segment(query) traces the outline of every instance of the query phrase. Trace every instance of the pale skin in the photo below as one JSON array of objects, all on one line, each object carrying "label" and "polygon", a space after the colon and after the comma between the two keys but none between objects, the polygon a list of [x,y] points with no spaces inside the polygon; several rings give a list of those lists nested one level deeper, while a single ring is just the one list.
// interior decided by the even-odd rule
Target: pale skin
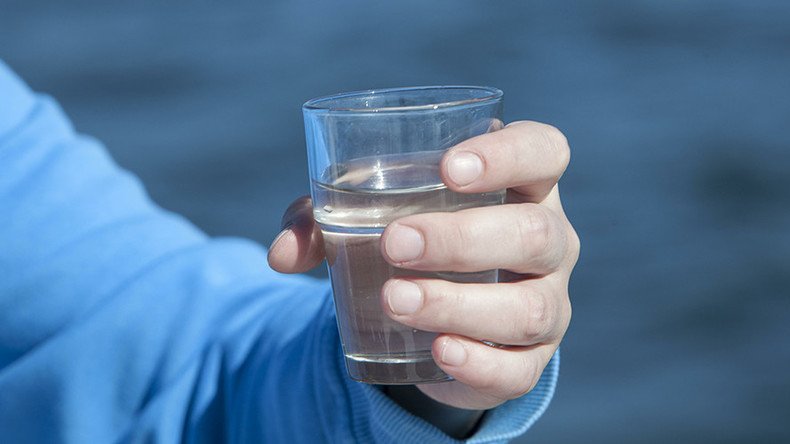
[{"label": "pale skin", "polygon": [[[433,343],[432,353],[437,364],[456,380],[448,383],[418,385],[424,394],[444,404],[463,409],[484,410],[524,395],[535,387],[543,370],[559,346],[571,318],[568,282],[580,250],[579,238],[563,212],[557,183],[569,163],[570,151],[565,135],[551,125],[521,120],[510,124],[503,129],[467,140],[450,149],[441,160],[441,177],[449,189],[463,193],[476,193],[508,189],[506,205],[464,210],[453,213],[429,213],[404,217],[390,224],[381,237],[382,256],[392,265],[413,270],[437,270],[467,272],[494,269],[505,270],[506,282],[491,284],[461,284],[435,279],[391,279],[382,289],[381,299],[383,311],[394,320],[416,328],[440,333]],[[283,218],[285,229],[275,240],[269,251],[269,263],[273,269],[286,273],[300,273],[317,266],[324,257],[320,231],[313,220],[310,198],[304,197],[293,202]],[[506,345],[496,348],[485,344],[483,340]]]}]

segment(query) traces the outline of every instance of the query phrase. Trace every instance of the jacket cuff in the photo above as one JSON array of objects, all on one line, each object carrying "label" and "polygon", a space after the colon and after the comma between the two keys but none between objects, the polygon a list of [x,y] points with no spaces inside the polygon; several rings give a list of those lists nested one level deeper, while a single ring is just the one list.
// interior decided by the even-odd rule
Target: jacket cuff
[{"label": "jacket cuff", "polygon": [[496,443],[505,442],[523,434],[536,422],[547,408],[553,396],[558,378],[560,357],[558,349],[544,370],[536,387],[525,396],[505,403],[487,412],[483,418],[476,433],[464,441],[455,440],[432,425],[406,411],[374,386],[354,381],[346,375],[342,352],[339,357],[338,364],[343,375],[351,407],[353,428],[356,440],[363,442],[392,443],[400,442],[475,443]]}]

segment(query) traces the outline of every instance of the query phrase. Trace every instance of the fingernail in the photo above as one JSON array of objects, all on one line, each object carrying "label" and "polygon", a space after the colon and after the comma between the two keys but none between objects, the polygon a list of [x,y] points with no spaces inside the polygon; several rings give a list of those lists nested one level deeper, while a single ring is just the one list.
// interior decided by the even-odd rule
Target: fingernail
[{"label": "fingernail", "polygon": [[422,306],[423,302],[423,298],[421,290],[419,286],[411,282],[399,280],[389,282],[386,286],[387,299],[390,310],[394,313],[400,315],[409,315],[418,311]]},{"label": "fingernail", "polygon": [[[292,233],[292,229],[291,231],[290,228],[286,228],[280,232],[272,242],[270,248],[270,249],[274,249],[274,248],[280,240],[286,236],[287,234]],[[290,223],[289,225],[286,227],[290,227]]]},{"label": "fingernail", "polygon": [[445,341],[442,349],[440,358],[442,362],[448,365],[455,366],[463,365],[467,359],[467,353],[463,345],[459,342],[448,337]]},{"label": "fingernail", "polygon": [[476,154],[469,152],[461,152],[452,155],[447,165],[447,170],[449,178],[456,184],[462,186],[467,185],[473,182],[482,174],[483,168],[483,164],[481,158]]},{"label": "fingernail", "polygon": [[395,225],[388,233],[385,242],[385,250],[388,257],[395,262],[405,262],[413,260],[421,256],[424,248],[424,241],[422,235],[416,230],[410,227],[401,225]]}]

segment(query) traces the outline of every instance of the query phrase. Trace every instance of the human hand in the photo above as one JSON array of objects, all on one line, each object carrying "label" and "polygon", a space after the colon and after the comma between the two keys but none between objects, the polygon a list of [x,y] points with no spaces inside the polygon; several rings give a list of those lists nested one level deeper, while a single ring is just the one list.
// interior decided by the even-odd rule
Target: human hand
[{"label": "human hand", "polygon": [[[468,409],[488,409],[527,393],[535,387],[545,367],[558,347],[570,321],[571,309],[568,293],[568,281],[579,254],[579,239],[566,217],[561,204],[557,182],[567,166],[570,156],[567,141],[560,131],[548,125],[526,121],[512,123],[501,130],[467,140],[450,149],[442,158],[441,177],[450,190],[465,193],[476,193],[508,189],[506,205],[463,210],[453,213],[430,213],[407,216],[389,224],[382,236],[382,255],[392,265],[413,270],[466,272],[500,269],[504,282],[492,284],[462,284],[436,279],[394,277],[382,288],[382,308],[392,319],[415,328],[440,333],[433,343],[433,356],[439,366],[456,380],[448,383],[418,385],[421,391],[435,400],[456,407]],[[269,263],[275,270],[290,273],[304,272],[317,265],[325,257],[320,230],[313,220],[310,199],[305,196],[292,203],[284,217],[287,227],[275,240],[269,252]],[[480,341],[506,345],[493,348]]]}]

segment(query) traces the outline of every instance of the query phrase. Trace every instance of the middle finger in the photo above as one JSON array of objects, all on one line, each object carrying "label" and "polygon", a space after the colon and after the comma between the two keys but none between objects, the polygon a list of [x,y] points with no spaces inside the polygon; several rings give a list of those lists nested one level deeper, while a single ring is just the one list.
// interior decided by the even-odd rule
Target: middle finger
[{"label": "middle finger", "polygon": [[417,270],[471,272],[500,268],[519,273],[546,274],[556,270],[564,258],[568,240],[567,228],[563,220],[549,208],[538,204],[524,203],[469,209],[451,213],[431,213],[408,216],[390,224],[383,233],[381,240],[382,253],[389,263],[399,267]]},{"label": "middle finger", "polygon": [[570,318],[570,306],[565,281],[557,273],[543,278],[510,283],[486,284],[464,284],[435,279],[391,279],[382,288],[381,301],[385,313],[397,322],[422,330],[444,333],[452,333],[479,340],[484,340],[502,344],[523,346],[546,342],[561,337],[568,325]]}]

